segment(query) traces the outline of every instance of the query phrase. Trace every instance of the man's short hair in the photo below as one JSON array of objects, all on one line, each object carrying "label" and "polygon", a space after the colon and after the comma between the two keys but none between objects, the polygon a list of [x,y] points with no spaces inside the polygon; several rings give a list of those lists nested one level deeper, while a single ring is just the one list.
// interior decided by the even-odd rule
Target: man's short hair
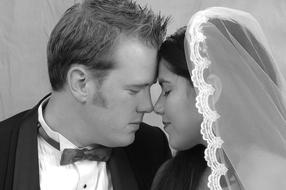
[{"label": "man's short hair", "polygon": [[104,56],[108,55],[117,37],[122,33],[135,37],[152,47],[159,48],[166,34],[166,29],[169,17],[164,17],[159,14],[155,15],[153,11],[146,7],[142,7],[134,2],[127,0],[86,0],[81,3],[77,3],[68,9],[52,31],[48,44],[47,50],[48,68],[51,85],[53,90],[57,91],[62,89],[66,81],[66,76],[69,69],[72,64],[82,64],[95,73],[96,77],[101,78],[107,75],[107,72],[114,67],[113,63],[105,61]]}]

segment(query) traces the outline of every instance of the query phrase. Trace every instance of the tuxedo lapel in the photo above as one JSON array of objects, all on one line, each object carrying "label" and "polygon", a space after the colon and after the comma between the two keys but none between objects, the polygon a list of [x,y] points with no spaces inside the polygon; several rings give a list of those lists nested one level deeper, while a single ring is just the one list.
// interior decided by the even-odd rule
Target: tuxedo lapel
[{"label": "tuxedo lapel", "polygon": [[114,148],[110,159],[107,164],[108,164],[108,168],[111,174],[111,176],[113,187],[114,190],[127,190],[131,189],[134,190],[138,190],[138,185],[135,178],[134,173],[131,167],[128,159],[126,153],[123,148]]},{"label": "tuxedo lapel", "polygon": [[16,152],[16,156],[15,165],[14,175],[13,190],[40,190],[39,183],[39,169],[38,158],[37,135],[38,129],[37,124],[38,118],[37,109],[34,109],[31,114],[31,115],[27,117],[25,121],[23,122],[19,132],[18,141]]}]

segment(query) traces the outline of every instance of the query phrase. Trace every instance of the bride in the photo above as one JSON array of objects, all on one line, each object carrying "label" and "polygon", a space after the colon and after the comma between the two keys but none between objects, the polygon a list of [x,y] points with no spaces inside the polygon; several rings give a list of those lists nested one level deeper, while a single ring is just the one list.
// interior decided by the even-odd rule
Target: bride
[{"label": "bride", "polygon": [[153,182],[152,190],[164,189],[197,190],[202,189],[255,190],[286,189],[286,125],[285,82],[275,63],[265,37],[258,22],[248,13],[233,9],[218,7],[213,7],[196,13],[190,20],[187,27],[182,28],[164,42],[159,52],[160,61],[158,79],[162,92],[154,108],[155,112],[162,116],[165,131],[169,136],[170,145],[178,151],[176,156],[162,165]]}]

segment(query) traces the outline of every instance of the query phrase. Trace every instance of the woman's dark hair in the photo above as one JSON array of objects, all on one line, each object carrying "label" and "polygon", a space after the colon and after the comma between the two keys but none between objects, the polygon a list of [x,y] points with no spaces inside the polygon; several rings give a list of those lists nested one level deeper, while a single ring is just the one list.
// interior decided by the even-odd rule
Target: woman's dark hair
[{"label": "woman's dark hair", "polygon": [[162,59],[166,60],[168,63],[166,66],[169,70],[176,74],[189,80],[192,84],[186,61],[184,47],[184,40],[186,28],[186,26],[184,26],[179,29],[172,35],[168,37],[167,38],[160,47],[158,55],[159,55],[159,61]]},{"label": "woman's dark hair", "polygon": [[156,176],[157,180],[153,185],[155,184],[151,190],[193,190],[197,189],[204,171],[206,170],[207,164],[204,158],[204,152],[205,148],[204,145],[199,144],[194,147],[187,150],[178,152],[176,156],[168,162],[159,174],[159,177]]},{"label": "woman's dark hair", "polygon": [[[207,166],[206,162],[204,158],[204,153],[205,147],[202,145],[198,145],[194,147],[184,151],[179,151],[174,158],[169,161],[163,168],[155,182],[155,186],[153,186],[152,190],[163,190],[167,189],[178,190],[176,189],[183,190],[197,189],[198,186],[203,173]],[[166,67],[172,72],[180,76],[186,78],[192,86],[191,78],[189,73],[185,56],[184,45],[184,41],[186,26],[185,26],[177,30],[177,32],[170,36],[164,41],[159,50],[159,62],[162,58],[167,61]]]},{"label": "woman's dark hair", "polygon": [[[239,43],[260,66],[264,72],[266,72],[273,82],[276,84],[278,83],[276,73],[272,63],[274,62],[263,46],[247,28],[243,28],[241,25],[236,22],[217,18],[215,18],[208,21],[213,24],[218,28],[226,38],[230,39],[230,35],[238,41]],[[159,53],[159,60],[164,59],[169,62],[167,66],[172,72],[187,79],[191,82],[184,51],[184,41],[186,26],[185,26],[177,30],[177,32],[167,38],[161,46]]]}]

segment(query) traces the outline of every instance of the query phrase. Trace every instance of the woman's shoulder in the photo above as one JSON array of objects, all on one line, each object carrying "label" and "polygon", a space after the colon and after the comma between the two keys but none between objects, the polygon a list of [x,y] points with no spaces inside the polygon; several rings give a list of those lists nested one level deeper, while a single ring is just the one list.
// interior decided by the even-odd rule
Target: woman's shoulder
[{"label": "woman's shoulder", "polygon": [[155,189],[155,187],[157,187],[159,182],[163,179],[162,178],[166,172],[171,163],[173,159],[174,158],[172,158],[168,160],[163,163],[157,171],[155,177],[154,177],[151,190]]},{"label": "woman's shoulder", "polygon": [[160,167],[157,172],[153,181],[152,190],[164,189],[188,189],[188,188],[192,189],[196,189],[205,169],[206,169],[207,165],[204,159],[204,151],[205,149],[203,145],[198,145],[190,149],[182,151],[178,151],[174,157],[164,162]]}]

